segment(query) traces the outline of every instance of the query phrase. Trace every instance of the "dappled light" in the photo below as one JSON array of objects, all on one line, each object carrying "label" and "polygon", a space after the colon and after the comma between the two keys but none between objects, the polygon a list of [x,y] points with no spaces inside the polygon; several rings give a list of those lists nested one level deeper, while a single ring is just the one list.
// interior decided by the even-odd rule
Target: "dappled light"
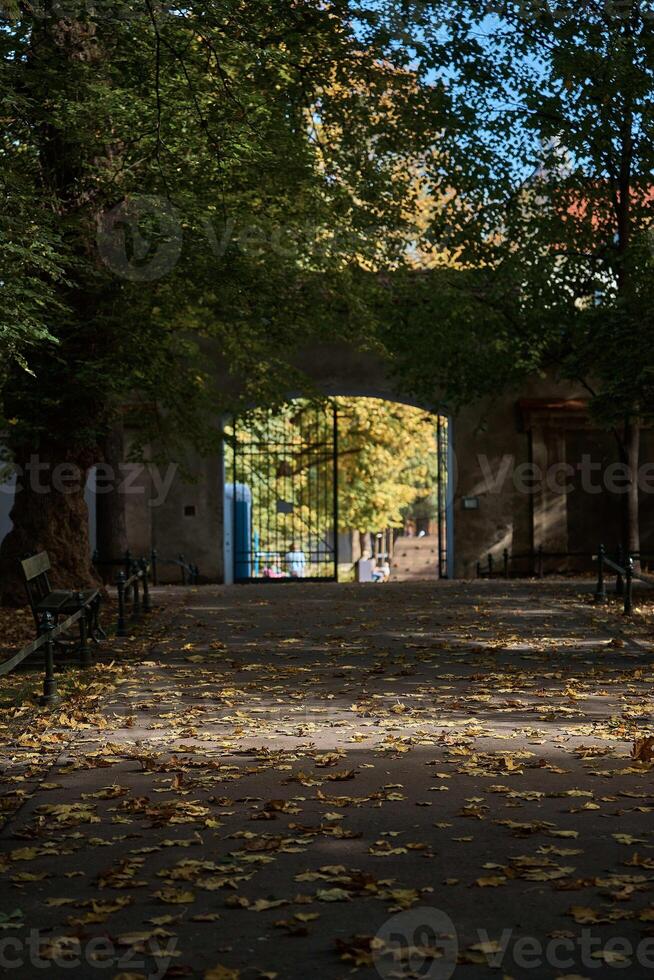
[{"label": "dappled light", "polygon": [[104,958],[119,968],[128,950],[147,964],[164,962],[210,970],[217,956],[201,938],[218,930],[225,979],[246,969],[283,975],[295,963],[316,964],[325,979],[384,963],[374,938],[393,915],[427,909],[444,911],[456,926],[459,966],[488,966],[504,929],[514,930],[502,963],[509,972],[519,937],[540,935],[545,914],[551,927],[577,937],[590,922],[603,940],[615,932],[637,941],[651,920],[649,834],[641,819],[651,806],[653,651],[643,641],[650,627],[642,614],[626,627],[616,608],[593,606],[589,590],[578,584],[452,583],[370,586],[301,584],[291,590],[198,588],[167,604],[159,621],[121,642],[120,664],[95,667],[90,685],[70,692],[68,705],[21,731],[22,711],[5,711],[4,722],[18,748],[5,758],[5,811],[10,814],[1,863],[5,883],[15,894],[17,936],[38,916],[49,937],[41,950],[47,961],[93,934],[111,935],[113,945]]}]

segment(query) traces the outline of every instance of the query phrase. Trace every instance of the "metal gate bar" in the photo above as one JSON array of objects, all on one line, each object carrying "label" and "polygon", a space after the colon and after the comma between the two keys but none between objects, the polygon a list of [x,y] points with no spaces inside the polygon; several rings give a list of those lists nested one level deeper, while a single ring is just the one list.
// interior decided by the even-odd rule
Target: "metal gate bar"
[{"label": "metal gate bar", "polygon": [[338,565],[338,418],[335,406],[296,401],[277,410],[257,409],[234,421],[233,454],[233,545],[235,582],[336,581]]},{"label": "metal gate bar", "polygon": [[438,578],[447,578],[448,559],[447,548],[447,511],[446,504],[448,469],[448,450],[449,428],[445,423],[443,416],[439,413],[437,420],[437,510],[438,532]]}]

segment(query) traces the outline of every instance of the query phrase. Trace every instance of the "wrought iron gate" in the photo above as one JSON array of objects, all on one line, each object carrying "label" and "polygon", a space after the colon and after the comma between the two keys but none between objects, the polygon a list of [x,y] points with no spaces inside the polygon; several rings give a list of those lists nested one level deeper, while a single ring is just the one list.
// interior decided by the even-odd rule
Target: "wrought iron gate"
[{"label": "wrought iron gate", "polygon": [[338,418],[335,406],[296,401],[275,410],[257,409],[235,420],[232,435],[232,542],[235,582],[311,580],[336,581],[338,565]]}]

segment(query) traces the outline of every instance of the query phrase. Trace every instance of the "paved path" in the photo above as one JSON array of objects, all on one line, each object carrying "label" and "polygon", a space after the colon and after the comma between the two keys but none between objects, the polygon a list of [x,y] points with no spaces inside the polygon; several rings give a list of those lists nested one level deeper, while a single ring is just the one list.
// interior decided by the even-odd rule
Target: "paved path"
[{"label": "paved path", "polygon": [[0,965],[13,977],[202,977],[223,980],[371,977],[486,978],[625,977],[641,980],[654,969],[654,782],[650,762],[630,759],[631,746],[651,730],[653,659],[649,624],[625,628],[617,611],[590,606],[587,587],[551,582],[537,586],[485,582],[373,586],[275,585],[191,590],[187,602],[152,618],[151,630],[124,643],[112,664],[99,665],[53,716],[24,712],[2,717],[6,823],[0,842],[4,921],[0,920]]}]

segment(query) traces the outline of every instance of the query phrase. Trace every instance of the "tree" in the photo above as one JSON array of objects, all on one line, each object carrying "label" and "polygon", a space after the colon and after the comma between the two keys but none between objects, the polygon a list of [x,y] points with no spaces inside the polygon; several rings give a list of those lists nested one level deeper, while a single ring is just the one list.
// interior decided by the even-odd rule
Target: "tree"
[{"label": "tree", "polygon": [[[64,18],[54,2],[40,5],[20,5],[2,31],[2,82],[8,106],[3,151],[22,178],[15,188],[5,187],[10,213],[23,217],[10,231],[18,285],[1,287],[21,294],[22,312],[6,342],[10,352],[24,336],[30,355],[15,360],[3,385],[4,415],[11,423],[11,450],[21,474],[40,466],[37,491],[32,478],[22,478],[12,514],[14,529],[1,545],[4,596],[22,599],[15,561],[27,551],[47,547],[62,584],[82,583],[90,577],[83,485],[89,467],[98,461],[117,419],[128,421],[140,432],[132,450],[174,457],[189,443],[204,450],[220,437],[213,421],[226,401],[212,384],[211,359],[224,358],[239,381],[241,397],[273,400],[288,382],[288,354],[312,332],[366,330],[369,318],[355,267],[370,253],[379,263],[381,235],[369,232],[382,224],[390,247],[397,253],[396,229],[405,222],[397,162],[403,151],[403,134],[419,131],[428,87],[417,86],[401,52],[362,23],[354,28],[348,3],[298,5],[290,0],[260,0],[245,6],[233,0],[196,0],[175,11],[123,0],[76,9]],[[47,215],[37,238],[24,242],[24,216]],[[393,117],[380,111],[381,102],[402,107]],[[323,142],[317,129],[343,138]],[[373,140],[378,149],[372,160],[366,149]]]},{"label": "tree", "polygon": [[638,552],[638,437],[640,425],[654,412],[654,322],[650,303],[652,260],[650,231],[654,202],[654,107],[654,9],[640,0],[617,3],[592,2],[581,5],[509,2],[494,5],[496,14],[457,0],[422,4],[410,10],[417,71],[444,83],[449,119],[438,139],[438,154],[427,176],[433,197],[439,205],[427,237],[439,261],[431,278],[418,277],[418,315],[409,318],[401,298],[408,284],[403,279],[394,300],[390,341],[409,385],[419,390],[439,388],[455,403],[496,390],[504,383],[549,369],[586,387],[593,416],[615,432],[620,453],[630,473],[625,518],[625,547]]},{"label": "tree", "polygon": [[341,530],[357,530],[362,533],[403,526],[404,509],[435,489],[437,474],[435,418],[419,408],[375,398],[336,398],[339,416],[339,515]]},{"label": "tree", "polygon": [[[63,269],[59,254],[60,240],[56,222],[50,209],[35,202],[31,177],[31,162],[24,150],[25,131],[19,125],[11,129],[5,127],[0,134],[0,160],[2,172],[0,219],[0,281],[3,301],[0,310],[0,349],[2,355],[0,385],[12,362],[19,361],[25,369],[29,354],[35,345],[52,338],[48,331],[46,310],[56,302],[55,286],[62,281]],[[13,41],[5,30],[0,35],[0,88],[6,93],[11,90],[13,98],[7,101],[7,114],[18,114],[25,108],[21,91],[14,90],[9,77],[12,71]]]}]

